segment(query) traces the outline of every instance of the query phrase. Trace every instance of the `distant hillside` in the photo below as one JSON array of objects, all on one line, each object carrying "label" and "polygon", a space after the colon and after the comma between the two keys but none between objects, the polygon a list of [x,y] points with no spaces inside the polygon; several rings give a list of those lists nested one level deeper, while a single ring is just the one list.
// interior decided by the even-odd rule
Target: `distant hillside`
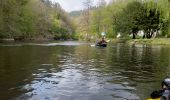
[{"label": "distant hillside", "polygon": [[73,11],[68,14],[72,17],[79,17],[81,15],[82,11],[82,10],[78,11]]},{"label": "distant hillside", "polygon": [[[76,11],[73,11],[69,13],[69,16],[72,17],[79,17],[83,11],[84,10],[80,10]],[[98,8],[95,6],[91,8],[90,11],[96,10]]]}]

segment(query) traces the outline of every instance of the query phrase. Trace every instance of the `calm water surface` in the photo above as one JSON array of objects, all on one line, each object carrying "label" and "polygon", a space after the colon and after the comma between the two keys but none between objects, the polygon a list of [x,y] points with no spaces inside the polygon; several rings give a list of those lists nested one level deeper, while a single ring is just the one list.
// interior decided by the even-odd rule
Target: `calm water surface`
[{"label": "calm water surface", "polygon": [[170,46],[161,46],[139,45],[128,45],[123,43],[109,44],[108,48],[103,48],[91,47],[89,43],[71,42],[60,42],[56,43],[0,43],[0,100],[145,100],[149,96],[152,91],[160,88],[160,82],[165,76],[170,75]]}]

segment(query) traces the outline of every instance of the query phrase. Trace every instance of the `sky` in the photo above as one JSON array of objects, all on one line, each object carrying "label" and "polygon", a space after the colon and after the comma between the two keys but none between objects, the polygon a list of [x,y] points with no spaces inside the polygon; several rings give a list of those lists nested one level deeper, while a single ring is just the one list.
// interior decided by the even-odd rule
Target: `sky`
[{"label": "sky", "polygon": [[[58,2],[65,11],[69,12],[77,10],[82,10],[84,6],[83,7],[83,2],[87,1],[85,0],[52,0],[50,1],[57,2]],[[94,1],[93,3],[94,5],[99,1],[97,0],[92,0]],[[104,0],[108,3],[112,0]]]}]

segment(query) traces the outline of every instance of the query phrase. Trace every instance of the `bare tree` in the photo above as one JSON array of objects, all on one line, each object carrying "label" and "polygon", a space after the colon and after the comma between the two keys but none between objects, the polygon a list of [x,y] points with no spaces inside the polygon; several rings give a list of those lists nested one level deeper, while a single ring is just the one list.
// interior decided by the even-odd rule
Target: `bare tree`
[{"label": "bare tree", "polygon": [[2,25],[3,15],[3,0],[0,0],[0,31],[2,29]]},{"label": "bare tree", "polygon": [[87,40],[89,40],[89,36],[90,28],[89,29],[90,23],[90,9],[91,11],[93,1],[91,0],[85,0],[87,1],[83,2],[84,8],[84,10],[82,14],[83,16],[83,23],[82,23],[84,28],[85,34],[86,41]]},{"label": "bare tree", "polygon": [[106,5],[106,1],[104,0],[99,0],[97,4],[98,8],[97,6],[96,15],[97,13],[96,18],[97,19],[95,19],[97,23],[96,24],[96,25],[98,28],[97,27],[98,31],[97,29],[98,34],[98,36],[100,31],[104,31],[104,27],[106,27],[102,24],[104,23],[102,22],[104,18],[102,12],[102,11]]}]

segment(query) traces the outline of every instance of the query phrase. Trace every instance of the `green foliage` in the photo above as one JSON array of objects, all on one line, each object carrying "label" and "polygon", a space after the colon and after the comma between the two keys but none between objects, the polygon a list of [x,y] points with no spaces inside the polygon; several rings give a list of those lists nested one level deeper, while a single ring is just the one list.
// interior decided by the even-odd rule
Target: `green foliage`
[{"label": "green foliage", "polygon": [[81,15],[82,11],[73,11],[69,13],[69,16],[72,17],[77,17]]},{"label": "green foliage", "polygon": [[64,28],[60,28],[56,31],[60,33],[55,33],[54,35],[54,39],[59,40],[60,39],[64,39],[64,40],[69,38],[69,34],[67,34],[67,30]]},{"label": "green foliage", "polygon": [[33,33],[35,32],[35,26],[34,21],[35,19],[32,12],[29,7],[30,6],[25,6],[21,8],[19,14],[19,18],[17,20],[17,25],[16,29],[18,29],[18,32],[17,33],[13,33],[13,36],[21,36],[28,37],[28,38],[34,35]]},{"label": "green foliage", "polygon": [[[25,38],[44,37],[44,38],[53,36],[54,37],[56,33],[60,33],[61,35],[61,37],[59,38],[67,37],[66,33],[68,34],[72,34],[74,31],[74,26],[71,21],[68,17],[67,13],[63,11],[59,4],[57,3],[53,4],[50,0],[1,0],[0,3],[0,38],[10,38],[23,37],[25,40]],[[55,30],[53,26],[57,26],[56,28]],[[56,22],[57,20],[57,24]]]},{"label": "green foliage", "polygon": [[116,23],[116,28],[117,32],[126,33],[130,34],[131,33],[135,34],[141,29],[142,25],[142,21],[143,21],[142,17],[144,13],[144,9],[143,5],[139,2],[136,1],[134,2],[129,3],[125,9],[124,8],[121,14],[120,13],[118,19],[118,23]]},{"label": "green foliage", "polygon": [[159,15],[161,15],[160,18],[162,21],[162,25],[161,23],[162,27],[162,35],[165,36],[169,36],[170,32],[170,4],[169,0],[158,0],[159,4],[158,2],[158,9],[159,9],[161,14]]},{"label": "green foliage", "polygon": [[[100,33],[104,30],[107,34],[107,37],[116,37],[117,33],[121,33],[122,36],[127,37],[127,35],[132,34],[134,38],[138,37],[135,35],[139,32],[137,31],[143,30],[145,33],[143,37],[144,38],[151,38],[155,32],[158,34],[158,32],[163,33],[158,35],[161,36],[169,36],[170,32],[170,4],[169,0],[116,0],[111,2],[111,4],[103,6],[100,6],[100,4],[92,9],[90,14],[91,18],[90,27],[90,35],[92,36],[96,36],[100,37]],[[82,37],[83,35],[83,29],[78,23],[77,29],[81,34]],[[81,20],[83,19],[78,19]]]},{"label": "green foliage", "polygon": [[[170,0],[113,0],[111,4],[106,4],[105,0],[100,0],[95,7],[92,7],[90,0],[86,3],[85,2],[86,8],[84,11],[77,11],[70,13],[71,19],[67,16],[70,16],[62,9],[58,3],[53,3],[49,0],[0,0],[0,38],[13,38],[17,37],[32,38],[42,37],[46,38],[65,39],[71,38],[74,36],[85,38],[96,38],[100,37],[100,32],[106,32],[108,38],[115,37],[120,32],[122,36],[127,37],[131,33],[135,39],[136,35],[139,30],[143,30],[145,33],[143,37],[150,38],[152,37],[154,32],[161,31],[161,36],[165,36],[170,37]],[[80,34],[75,35],[76,31]],[[75,23],[72,22],[75,21]]]}]

